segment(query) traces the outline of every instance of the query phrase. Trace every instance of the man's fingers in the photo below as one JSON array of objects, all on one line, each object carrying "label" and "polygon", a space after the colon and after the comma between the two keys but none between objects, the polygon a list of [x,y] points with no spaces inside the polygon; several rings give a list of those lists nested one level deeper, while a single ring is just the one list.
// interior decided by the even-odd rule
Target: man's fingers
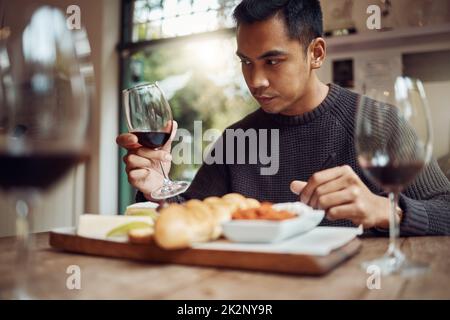
[{"label": "man's fingers", "polygon": [[316,208],[318,207],[318,200],[320,197],[330,193],[336,192],[344,189],[348,187],[347,180],[344,175],[336,179],[326,182],[316,188],[313,193],[308,204],[313,207]]},{"label": "man's fingers", "polygon": [[137,136],[131,133],[126,133],[119,135],[116,139],[116,143],[120,146],[127,149],[135,149],[140,147],[142,146],[138,143],[138,139]]},{"label": "man's fingers", "polygon": [[330,208],[326,212],[326,218],[331,221],[340,220],[346,219],[351,221],[354,225],[358,226],[362,224],[364,228],[368,228],[373,227],[374,224],[369,220],[366,219],[359,214],[358,207],[355,203],[350,203],[352,204],[347,204]]},{"label": "man's fingers", "polygon": [[143,147],[138,149],[136,153],[138,156],[153,160],[160,161],[169,161],[173,160],[171,155],[168,151],[164,150],[155,150]]},{"label": "man's fingers", "polygon": [[307,184],[306,182],[297,180],[295,180],[291,182],[290,186],[290,190],[294,193],[298,195],[299,195]]},{"label": "man's fingers", "polygon": [[151,180],[155,183],[157,183],[157,181],[162,181],[163,176],[162,173],[156,170],[151,170],[144,168],[140,168],[142,169],[137,169],[131,170],[128,174],[128,180],[130,184],[139,189],[141,189],[147,181]]},{"label": "man's fingers", "polygon": [[139,156],[135,154],[129,154],[124,157],[124,161],[126,165],[126,171],[127,173],[131,171],[132,170],[140,168],[149,168],[153,164],[152,163],[149,159],[142,157]]},{"label": "man's fingers", "polygon": [[346,204],[333,207],[326,210],[326,216],[328,220],[332,221],[344,219],[348,219],[354,221],[358,220],[359,216],[356,209],[356,205],[352,203],[348,204]]},{"label": "man's fingers", "polygon": [[171,145],[176,135],[176,134],[178,127],[178,123],[174,120],[172,120],[172,130],[171,135],[169,139],[164,145],[161,149],[166,151],[170,151],[171,149]]},{"label": "man's fingers", "polygon": [[137,169],[133,170],[128,173],[128,177],[129,183],[135,187],[138,187],[139,182],[144,180],[149,176],[150,172],[148,169]]},{"label": "man's fingers", "polygon": [[325,170],[314,173],[310,178],[307,185],[303,190],[300,198],[303,203],[308,204],[316,188],[321,185],[327,182],[335,179],[343,175],[346,172],[340,167],[337,167]]},{"label": "man's fingers", "polygon": [[322,209],[326,210],[333,207],[354,202],[358,197],[361,191],[355,186],[354,186],[335,192],[320,196],[318,199],[316,207]]}]

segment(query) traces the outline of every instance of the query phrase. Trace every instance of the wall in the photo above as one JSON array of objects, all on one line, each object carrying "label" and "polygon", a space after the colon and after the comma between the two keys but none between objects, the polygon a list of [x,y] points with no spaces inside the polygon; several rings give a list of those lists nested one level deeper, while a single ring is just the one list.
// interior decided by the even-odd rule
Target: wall
[{"label": "wall", "polygon": [[[439,36],[432,36],[418,37],[413,40],[409,38],[403,38],[401,35],[397,38],[393,38],[389,45],[379,43],[378,48],[373,48],[373,43],[360,44],[351,42],[347,50],[342,50],[336,51],[332,45],[329,49],[326,61],[318,73],[319,77],[325,82],[328,83],[332,81],[332,60],[349,59],[354,59],[354,71],[355,91],[362,92],[361,87],[365,80],[362,71],[362,62],[370,57],[377,58],[384,57],[391,61],[398,61],[398,63],[393,63],[393,72],[399,75],[403,74],[403,67],[402,58],[403,54],[436,52],[450,50],[450,28],[446,33]],[[421,65],[417,65],[417,77],[423,80],[430,108],[434,140],[433,141],[433,156],[437,159],[450,153],[450,103],[450,74],[446,72],[447,68],[433,68],[434,72],[433,78],[423,72],[434,63],[440,64],[430,59],[423,59]],[[330,43],[337,44],[339,40],[334,38]]]},{"label": "wall", "polygon": [[[382,19],[382,27],[390,28],[405,28],[417,26],[425,26],[435,24],[442,24],[450,21],[450,1],[446,0],[390,0],[392,5],[388,8],[389,13],[386,17]],[[339,28],[342,24],[340,16],[349,18],[353,21],[353,25],[358,31],[358,33],[370,33],[366,26],[366,21],[368,16],[367,9],[369,5],[378,5],[383,10],[382,0],[321,0],[324,18],[324,30]]]}]

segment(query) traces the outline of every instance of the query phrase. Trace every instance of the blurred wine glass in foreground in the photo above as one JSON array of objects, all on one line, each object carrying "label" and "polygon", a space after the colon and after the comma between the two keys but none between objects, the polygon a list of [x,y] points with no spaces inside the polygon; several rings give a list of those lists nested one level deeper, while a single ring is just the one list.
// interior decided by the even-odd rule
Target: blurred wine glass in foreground
[{"label": "blurred wine glass in foreground", "polygon": [[356,129],[356,146],[359,163],[366,175],[388,193],[391,205],[389,234],[390,238],[388,250],[384,256],[376,260],[365,262],[362,266],[376,265],[380,267],[382,274],[399,273],[403,275],[412,275],[420,273],[426,270],[426,266],[408,260],[398,247],[399,225],[398,203],[399,193],[410,184],[427,164],[431,157],[432,143],[430,117],[423,85],[419,80],[398,76],[391,87],[386,83],[384,87],[369,89],[366,95],[361,98],[358,110]]},{"label": "blurred wine glass in foreground", "polygon": [[5,39],[0,40],[0,132],[0,187],[15,195],[17,249],[16,281],[14,298],[30,298],[29,284],[30,236],[34,200],[37,198],[39,191],[47,190],[59,180],[75,165],[83,159],[87,152],[86,133],[88,125],[89,105],[84,75],[80,70],[79,45],[84,45],[84,54],[88,53],[87,41],[76,37],[76,32],[67,29],[65,15],[59,10],[45,5],[35,11],[22,33],[13,33]]}]

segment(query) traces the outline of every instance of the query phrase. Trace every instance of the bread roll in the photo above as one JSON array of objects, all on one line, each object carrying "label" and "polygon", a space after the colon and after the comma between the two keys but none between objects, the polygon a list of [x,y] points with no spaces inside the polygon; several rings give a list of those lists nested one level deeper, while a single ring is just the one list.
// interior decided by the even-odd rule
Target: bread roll
[{"label": "bread roll", "polygon": [[219,238],[222,233],[222,223],[231,219],[233,212],[239,209],[255,208],[260,206],[260,202],[255,199],[248,199],[241,195],[236,193],[232,193],[226,195],[221,198],[217,197],[209,197],[202,201],[194,199],[188,201],[182,205],[178,204],[171,204],[160,211],[160,215],[155,226],[155,240],[158,245],[166,249],[173,249],[189,247],[193,243],[210,241]]},{"label": "bread roll", "polygon": [[195,199],[191,199],[184,203],[184,205],[188,207],[203,206],[204,204],[201,200]]},{"label": "bread roll", "polygon": [[243,196],[237,193],[231,193],[223,196],[222,199],[223,200],[231,206],[233,212],[238,209],[242,209],[246,207],[245,200],[246,202],[246,198]]},{"label": "bread roll", "polygon": [[154,229],[152,228],[142,228],[138,229],[134,229],[129,231],[128,234],[129,241],[132,243],[143,244],[147,244],[152,242],[153,240]]},{"label": "bread roll", "polygon": [[190,246],[191,242],[191,236],[190,223],[186,217],[187,209],[181,205],[177,204],[170,204],[170,205],[162,209],[155,226],[155,233],[154,235],[156,243],[161,247],[167,249],[171,249],[184,248]]},{"label": "bread roll", "polygon": [[183,205],[175,204],[171,204],[167,207],[161,210],[160,215],[155,226],[155,240],[158,245],[166,249],[170,249],[185,248],[196,242],[204,242],[212,240],[218,234],[216,229],[217,223],[215,217],[210,207],[198,200],[190,200]]},{"label": "bread roll", "polygon": [[212,196],[213,197],[208,197],[203,200],[203,203],[209,204],[213,203],[222,202],[222,199],[218,197]]},{"label": "bread roll", "polygon": [[[205,199],[204,198],[203,202],[210,206],[214,208],[218,207],[223,208],[218,210],[222,213],[219,215],[223,215],[224,210],[229,213],[231,219],[231,214],[238,208],[238,204],[230,202],[218,197],[209,197]],[[228,213],[223,217],[223,221],[226,221]]]},{"label": "bread roll", "polygon": [[230,209],[230,207],[225,204],[219,202],[215,202],[213,203],[209,203],[208,205],[211,209],[213,213],[214,219],[214,224],[212,238],[214,240],[219,238],[222,234],[222,223],[231,220],[232,214],[232,209]]},{"label": "bread roll", "polygon": [[246,209],[258,208],[262,205],[261,204],[258,200],[251,198],[247,198],[246,201]]},{"label": "bread roll", "polygon": [[192,231],[192,242],[203,242],[211,240],[213,235],[216,224],[216,219],[214,213],[210,207],[199,200],[188,200],[185,205],[187,209],[187,218],[190,224],[190,227]]}]

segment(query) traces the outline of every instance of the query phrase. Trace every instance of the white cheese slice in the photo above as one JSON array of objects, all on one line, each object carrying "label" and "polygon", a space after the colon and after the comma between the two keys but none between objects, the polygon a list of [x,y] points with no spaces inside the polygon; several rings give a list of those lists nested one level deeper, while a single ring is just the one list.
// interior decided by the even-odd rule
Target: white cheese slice
[{"label": "white cheese slice", "polygon": [[92,214],[85,214],[80,216],[79,222],[77,230],[77,235],[84,237],[99,239],[105,239],[118,241],[122,241],[127,240],[127,236],[121,237],[115,237],[107,238],[106,236],[109,232],[115,228],[130,222],[144,222],[150,225],[154,225],[154,221],[151,217],[145,216],[127,216],[121,215],[111,216]]},{"label": "white cheese slice", "polygon": [[146,209],[149,208],[154,209],[158,208],[159,204],[158,203],[147,201],[149,202],[141,202],[135,203],[131,205],[127,206],[127,209],[132,208],[142,208]]}]

